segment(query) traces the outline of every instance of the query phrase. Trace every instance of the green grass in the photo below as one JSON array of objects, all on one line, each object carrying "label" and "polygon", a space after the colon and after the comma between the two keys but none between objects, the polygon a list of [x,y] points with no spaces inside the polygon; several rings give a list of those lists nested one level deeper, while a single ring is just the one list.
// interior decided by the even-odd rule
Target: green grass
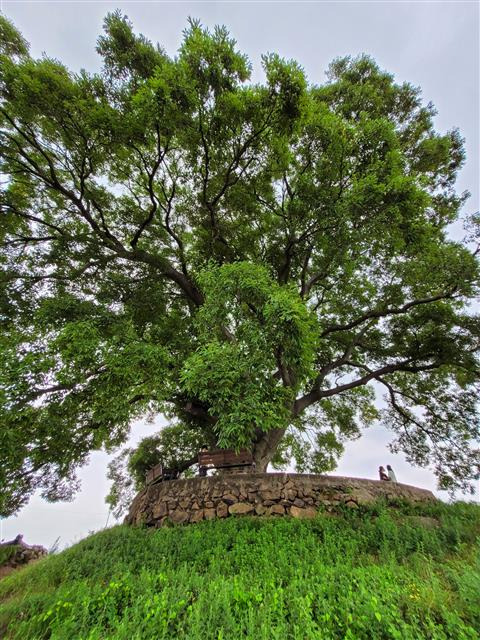
[{"label": "green grass", "polygon": [[[414,509],[400,503],[395,510],[379,506],[334,516],[320,515],[314,520],[236,518],[158,530],[120,526],[93,535],[73,547],[10,576],[0,582],[0,636],[13,639],[98,640],[122,639],[257,640],[378,640],[394,639],[411,640],[478,640],[480,636],[480,507],[470,504],[439,505]],[[437,517],[441,526],[433,528],[422,527],[408,518],[414,513]]]},{"label": "green grass", "polygon": [[15,553],[20,547],[16,545],[6,545],[4,546],[0,546],[0,567],[8,563],[8,561]]}]

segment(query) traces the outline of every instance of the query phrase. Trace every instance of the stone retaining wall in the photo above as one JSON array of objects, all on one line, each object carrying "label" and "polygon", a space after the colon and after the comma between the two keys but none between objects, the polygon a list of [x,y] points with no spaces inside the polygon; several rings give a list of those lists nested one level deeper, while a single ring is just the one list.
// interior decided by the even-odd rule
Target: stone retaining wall
[{"label": "stone retaining wall", "polygon": [[191,523],[236,515],[314,517],[320,507],[332,512],[340,505],[356,508],[360,505],[371,503],[381,498],[390,501],[404,499],[414,502],[434,501],[435,497],[430,491],[398,483],[343,477],[281,473],[262,474],[235,474],[167,481],[147,487],[135,497],[125,521],[129,524],[144,524],[158,527],[168,523]]},{"label": "stone retaining wall", "polygon": [[48,553],[44,547],[37,545],[32,546],[20,545],[12,545],[13,547],[12,555],[10,555],[0,567],[0,579],[8,575],[16,569],[36,561],[41,558],[46,556]]}]

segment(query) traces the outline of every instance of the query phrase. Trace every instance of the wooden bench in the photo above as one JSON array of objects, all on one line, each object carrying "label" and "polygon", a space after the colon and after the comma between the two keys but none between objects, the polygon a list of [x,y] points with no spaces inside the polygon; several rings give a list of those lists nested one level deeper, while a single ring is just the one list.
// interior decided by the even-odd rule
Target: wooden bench
[{"label": "wooden bench", "polygon": [[146,474],[146,484],[148,485],[155,484],[167,480],[172,480],[178,478],[179,474],[178,470],[163,467],[162,463],[159,463],[149,470]]},{"label": "wooden bench", "polygon": [[198,455],[199,475],[204,476],[206,475],[207,470],[212,468],[217,469],[250,467],[250,468],[254,469],[255,463],[254,464],[252,453],[247,450],[242,450],[238,452],[231,450],[217,449],[219,450],[201,451]]}]

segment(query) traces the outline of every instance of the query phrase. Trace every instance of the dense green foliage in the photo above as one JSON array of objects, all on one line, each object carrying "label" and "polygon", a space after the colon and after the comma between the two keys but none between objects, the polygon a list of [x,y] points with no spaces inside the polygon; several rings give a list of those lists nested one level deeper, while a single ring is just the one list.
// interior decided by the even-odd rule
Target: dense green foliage
[{"label": "dense green foliage", "polygon": [[[480,636],[480,610],[477,602],[480,591],[480,513],[477,505],[458,504],[415,508],[403,505],[392,511],[379,506],[334,517],[321,514],[314,520],[239,518],[163,530],[141,529],[121,526],[93,535],[67,550],[0,582],[0,628],[10,640],[73,640],[121,640],[174,639],[205,640],[404,640],[477,640]],[[415,512],[439,519],[438,528],[422,527],[411,517]]]},{"label": "dense green foliage", "polygon": [[[478,454],[471,449],[480,432],[478,415],[479,321],[471,304],[479,289],[478,252],[467,243],[449,240],[448,226],[457,221],[468,194],[457,195],[454,182],[465,157],[460,132],[437,133],[433,126],[434,108],[423,103],[419,89],[397,82],[368,57],[335,59],[323,85],[309,82],[299,64],[273,54],[263,57],[264,82],[252,84],[250,64],[223,27],[210,31],[191,21],[175,58],[139,35],[119,11],[107,16],[96,48],[104,63],[100,74],[70,72],[58,59],[30,57],[27,43],[9,22],[0,17],[0,439],[0,514],[14,513],[39,488],[47,499],[69,498],[76,488],[75,471],[96,448],[112,449],[126,442],[133,420],[166,414],[175,433],[143,444],[145,457],[160,456],[188,469],[193,445],[251,448],[258,470],[295,460],[299,469],[318,471],[333,467],[344,443],[379,416],[374,404],[376,389],[386,392],[386,410],[380,417],[395,433],[392,445],[416,465],[432,465],[442,488],[467,487],[479,471]],[[117,483],[112,502],[122,500]]]}]

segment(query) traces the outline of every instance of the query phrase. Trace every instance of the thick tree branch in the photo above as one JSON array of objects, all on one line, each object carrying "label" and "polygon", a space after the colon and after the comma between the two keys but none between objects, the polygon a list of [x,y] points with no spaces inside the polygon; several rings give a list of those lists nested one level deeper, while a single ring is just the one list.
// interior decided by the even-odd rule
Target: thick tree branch
[{"label": "thick tree branch", "polygon": [[141,224],[130,242],[132,248],[135,248],[143,231],[151,224],[158,208],[158,199],[156,196],[154,189],[154,181],[158,170],[168,150],[168,145],[162,153],[160,146],[160,134],[158,124],[156,124],[157,142],[157,157],[151,171],[148,170],[148,166],[142,153],[138,150],[137,150],[142,160],[148,179],[148,184],[147,188],[151,203],[150,211],[145,219]]},{"label": "thick tree branch", "polygon": [[[14,138],[10,137],[17,145],[17,151],[26,161],[32,164],[36,177],[42,181],[46,186],[63,195],[74,205],[82,218],[87,221],[93,231],[101,240],[104,245],[122,258],[136,262],[143,262],[159,269],[164,276],[176,283],[191,301],[198,306],[202,304],[203,298],[200,292],[187,277],[185,274],[175,269],[171,263],[163,257],[155,256],[135,247],[128,251],[119,240],[108,230],[102,213],[102,225],[98,224],[92,216],[88,207],[81,198],[62,184],[56,172],[53,161],[43,149],[41,145],[36,139],[25,133],[4,110],[0,110],[14,128],[28,143],[36,148],[47,161],[49,168],[49,176],[45,174],[39,166],[23,149]],[[97,211],[101,212],[101,208],[96,201],[91,201]]]},{"label": "thick tree branch", "polygon": [[211,424],[215,424],[218,420],[213,416],[203,407],[191,401],[187,401],[182,407],[185,412],[195,417],[198,417],[206,421]]},{"label": "thick tree branch", "polygon": [[308,407],[324,398],[334,396],[357,387],[365,385],[372,380],[384,375],[399,371],[410,373],[418,373],[424,371],[432,370],[440,367],[443,363],[439,362],[422,365],[411,365],[412,360],[406,360],[398,363],[392,363],[378,369],[350,382],[327,389],[322,389],[314,386],[311,391],[301,397],[296,399],[294,405],[293,415],[298,416]]},{"label": "thick tree branch", "polygon": [[392,315],[398,315],[406,313],[412,308],[421,305],[427,304],[441,300],[454,298],[456,287],[449,292],[421,299],[413,300],[398,308],[390,308],[382,310],[372,310],[364,314],[358,318],[344,325],[336,324],[326,328],[322,333],[322,338],[333,332],[350,330],[370,319],[373,319],[385,317]]}]

